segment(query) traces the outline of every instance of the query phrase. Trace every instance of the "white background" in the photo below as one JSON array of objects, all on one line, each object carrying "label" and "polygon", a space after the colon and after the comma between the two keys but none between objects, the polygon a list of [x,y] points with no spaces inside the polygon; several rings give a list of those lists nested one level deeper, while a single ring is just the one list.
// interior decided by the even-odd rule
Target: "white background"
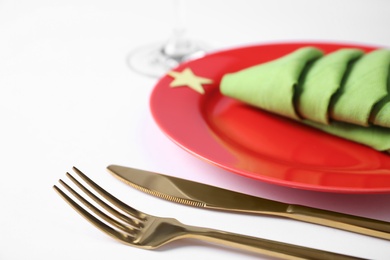
[{"label": "white background", "polygon": [[[205,226],[372,259],[390,259],[390,242],[383,240],[290,220],[210,211],[178,205],[146,195],[127,186],[111,176],[105,169],[109,164],[117,164],[160,172],[264,197],[291,203],[301,204],[390,221],[389,194],[368,195],[336,194],[305,191],[271,185],[241,177],[210,165],[194,157],[171,142],[158,128],[149,112],[149,96],[157,80],[134,73],[127,67],[126,58],[131,51],[141,45],[166,40],[171,33],[172,21],[172,0],[112,0],[108,1],[68,0],[13,0],[0,0],[0,196],[0,260],[85,259],[180,259],[186,257],[217,259],[259,259],[257,255],[191,241],[179,242],[158,251],[148,251],[125,246],[102,233],[77,214],[51,188],[73,165],[77,166],[97,182],[134,207],[152,214],[174,217],[188,224]],[[293,0],[188,0],[186,6],[188,34],[195,38],[200,39],[219,49],[271,42],[308,40],[356,43],[390,47],[390,1],[384,0]]]}]

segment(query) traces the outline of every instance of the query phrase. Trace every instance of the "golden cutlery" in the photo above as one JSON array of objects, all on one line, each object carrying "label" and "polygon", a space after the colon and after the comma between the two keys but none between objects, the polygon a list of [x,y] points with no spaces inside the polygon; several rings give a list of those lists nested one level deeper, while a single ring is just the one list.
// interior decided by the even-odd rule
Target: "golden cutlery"
[{"label": "golden cutlery", "polygon": [[164,199],[179,203],[202,208],[256,214],[277,216],[321,225],[371,236],[390,240],[390,223],[388,222],[351,215],[300,205],[294,205],[257,197],[224,189],[200,183],[161,174],[117,165],[110,165],[107,168],[113,175],[126,183],[142,191]]},{"label": "golden cutlery", "polygon": [[[74,171],[95,191],[106,200],[104,201],[77,180],[69,173],[67,173],[68,178],[79,187],[79,189],[107,212],[104,212],[95,206],[63,181],[58,180],[68,191],[89,210],[86,209],[74,200],[63,191],[55,185],[53,187],[63,199],[69,203],[75,210],[102,231],[127,245],[147,249],[154,249],[175,240],[187,238],[192,238],[202,240],[208,242],[220,244],[265,255],[287,259],[356,259],[358,258],[349,256],[280,242],[258,238],[207,228],[186,225],[173,218],[163,218],[147,214],[139,211],[127,205],[113,196],[95,183],[79,170],[74,167]],[[89,212],[93,212],[96,216]]]}]

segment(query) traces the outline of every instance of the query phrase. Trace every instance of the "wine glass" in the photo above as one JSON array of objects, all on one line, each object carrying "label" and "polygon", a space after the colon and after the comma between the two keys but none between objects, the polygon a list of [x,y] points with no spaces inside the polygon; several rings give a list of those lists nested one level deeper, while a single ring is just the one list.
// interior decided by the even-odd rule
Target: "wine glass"
[{"label": "wine glass", "polygon": [[188,38],[186,34],[186,26],[184,25],[185,9],[183,4],[185,0],[173,0],[174,25],[171,37],[164,43],[142,46],[130,53],[127,60],[129,67],[133,70],[144,75],[155,77],[160,77],[173,68],[179,65],[181,62],[201,57],[210,49],[207,45],[202,42]]}]

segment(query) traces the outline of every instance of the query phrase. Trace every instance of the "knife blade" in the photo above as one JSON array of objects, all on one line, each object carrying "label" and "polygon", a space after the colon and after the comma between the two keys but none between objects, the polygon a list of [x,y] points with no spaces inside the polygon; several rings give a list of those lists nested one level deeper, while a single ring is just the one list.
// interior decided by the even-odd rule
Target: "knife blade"
[{"label": "knife blade", "polygon": [[282,217],[325,226],[379,238],[390,240],[390,222],[367,218],[353,215],[300,205],[286,203],[258,197],[221,188],[201,183],[175,177],[134,168],[117,165],[108,165],[107,170],[120,180],[141,191],[163,199],[182,204],[201,208],[234,212],[274,216]]}]

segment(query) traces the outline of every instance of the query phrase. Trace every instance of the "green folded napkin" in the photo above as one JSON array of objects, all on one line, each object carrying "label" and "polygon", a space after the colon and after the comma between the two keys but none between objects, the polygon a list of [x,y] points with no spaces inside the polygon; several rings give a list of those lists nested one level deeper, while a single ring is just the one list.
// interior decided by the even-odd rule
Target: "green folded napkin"
[{"label": "green folded napkin", "polygon": [[341,49],[325,55],[320,49],[312,47],[303,47],[287,55],[266,63],[253,66],[234,73],[225,74],[221,80],[220,89],[222,94],[267,111],[291,118],[331,134],[364,144],[381,151],[390,150],[390,81],[389,77],[390,63],[390,50],[382,49],[366,53],[361,50],[349,48]]},{"label": "green folded napkin", "polygon": [[[385,98],[375,106],[371,115],[370,122],[371,122],[375,125],[384,126],[389,126],[390,124],[390,95],[389,95]],[[389,76],[389,81],[388,86],[390,86],[390,78]]]},{"label": "green folded napkin", "polygon": [[390,129],[384,127],[374,126],[366,127],[343,122],[334,121],[330,124],[326,125],[308,120],[303,120],[302,123],[313,127],[333,135],[349,140],[366,145],[370,147],[379,151],[386,151],[390,153]]},{"label": "green folded napkin", "polygon": [[359,57],[364,53],[360,50],[356,49],[341,49],[343,50],[336,51],[317,60],[308,70],[300,87],[296,102],[297,109],[301,117],[321,123],[328,124],[329,122],[329,117],[328,112],[331,99],[340,88],[342,84],[343,77],[351,65],[352,61]]},{"label": "green folded napkin", "polygon": [[[349,74],[346,78],[345,83],[342,89],[335,98],[334,106],[331,109],[331,117],[336,120],[366,126],[370,124],[369,120],[373,109],[376,104],[389,95],[388,90],[388,83],[390,63],[390,50],[380,49],[362,56],[353,66]],[[382,126],[390,127],[390,125],[384,125]]]},{"label": "green folded napkin", "polygon": [[306,65],[311,61],[322,56],[322,51],[316,48],[306,47],[298,50],[291,54],[274,61],[248,68],[233,74],[227,74],[223,76],[221,84],[221,90],[223,94],[233,97],[247,103],[271,112],[277,111],[277,113],[295,119],[299,118],[295,110],[294,101],[295,89],[299,81],[299,79]]}]

